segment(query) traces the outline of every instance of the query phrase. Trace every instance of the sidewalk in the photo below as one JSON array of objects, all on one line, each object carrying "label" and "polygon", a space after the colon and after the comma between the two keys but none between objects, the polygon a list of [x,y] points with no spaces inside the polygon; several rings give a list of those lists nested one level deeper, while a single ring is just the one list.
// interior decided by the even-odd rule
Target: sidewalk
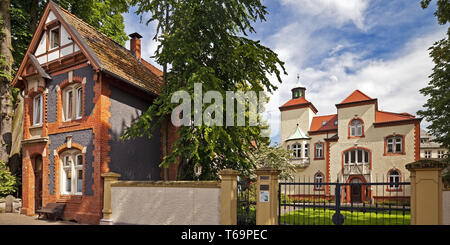
[{"label": "sidewalk", "polygon": [[0,225],[79,225],[78,223],[65,221],[40,220],[37,219],[37,216],[29,216],[23,215],[16,213],[0,213]]}]

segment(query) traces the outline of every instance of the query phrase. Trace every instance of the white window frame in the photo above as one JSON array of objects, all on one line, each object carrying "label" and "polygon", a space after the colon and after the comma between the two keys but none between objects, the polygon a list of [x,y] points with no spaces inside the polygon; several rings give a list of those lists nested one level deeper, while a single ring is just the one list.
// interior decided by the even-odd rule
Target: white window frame
[{"label": "white window frame", "polygon": [[[50,28],[49,35],[49,50],[53,50],[59,48],[60,48],[61,44],[61,31],[60,26],[56,26],[58,27],[55,27],[51,29]],[[55,29],[58,29],[58,33],[59,39],[58,46],[54,47],[52,47],[54,42],[52,33]]]},{"label": "white window frame", "polygon": [[324,178],[322,174],[320,173],[316,174],[314,181],[315,183],[315,189],[323,189],[323,180]]},{"label": "white window frame", "polygon": [[445,151],[439,150],[437,156],[437,158],[441,159],[444,158],[445,153],[443,152]]},{"label": "white window frame", "polygon": [[[357,149],[352,149],[345,152],[344,153],[344,165],[356,165],[369,164],[371,159],[370,158],[370,152],[371,151],[360,148],[355,148]],[[358,160],[358,153],[361,152],[361,161]],[[352,152],[354,152],[354,162],[352,162]]]},{"label": "white window frame", "polygon": [[[61,154],[60,161],[60,173],[61,171],[60,177],[61,181],[60,182],[60,191],[61,195],[82,195],[83,181],[81,181],[81,192],[78,191],[78,173],[81,169],[82,173],[84,177],[83,162],[79,163],[78,160],[78,156],[81,156],[82,162],[83,160],[82,154],[78,150],[74,151],[69,150]],[[66,171],[69,170],[70,174],[70,191],[67,190],[67,176]],[[67,165],[67,161],[69,164]]]},{"label": "white window frame", "polygon": [[350,126],[350,136],[354,137],[358,137],[363,135],[363,123],[362,121],[358,119],[355,119],[351,121]]},{"label": "white window frame", "polygon": [[[403,153],[403,137],[399,136],[391,136],[387,138],[386,139],[386,153]],[[400,145],[400,149],[398,152],[397,147],[399,145]],[[389,146],[391,146],[392,151],[389,151]]]},{"label": "white window frame", "polygon": [[[43,124],[43,96],[41,93],[33,98],[33,125],[39,126]],[[39,101],[39,106],[35,105],[37,104],[37,98]],[[40,120],[38,121],[36,120],[38,115]]]},{"label": "white window frame", "polygon": [[292,146],[292,148],[294,159],[300,159],[301,157],[301,148],[302,148],[301,144],[297,143],[294,143]]},{"label": "white window frame", "polygon": [[321,143],[316,143],[316,152],[315,154],[316,158],[323,158],[323,144]]},{"label": "white window frame", "polygon": [[[83,87],[80,85],[72,85],[69,87],[64,89],[62,93],[62,95],[64,103],[62,107],[63,108],[63,112],[62,114],[64,123],[65,122],[81,119],[83,116],[83,108],[82,110],[83,102]],[[71,104],[72,108],[72,114],[70,118],[69,117],[69,107],[70,103],[69,96],[70,93],[72,93],[72,99]]]},{"label": "white window frame", "polygon": [[425,158],[431,158],[431,151],[425,151],[424,154]]},{"label": "white window frame", "polygon": [[304,147],[304,157],[307,158],[309,157],[309,144],[305,144]]},{"label": "white window frame", "polygon": [[[389,189],[395,190],[396,189],[400,189],[400,185],[398,183],[400,182],[400,172],[397,170],[392,170],[390,171],[389,172]],[[393,171],[397,172],[395,173],[397,174],[392,174]],[[395,184],[396,182],[397,184]]]}]

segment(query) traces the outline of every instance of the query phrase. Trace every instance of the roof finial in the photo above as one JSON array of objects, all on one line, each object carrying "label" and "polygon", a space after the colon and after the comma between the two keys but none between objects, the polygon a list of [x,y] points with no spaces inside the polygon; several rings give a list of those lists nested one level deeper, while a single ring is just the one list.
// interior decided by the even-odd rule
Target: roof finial
[{"label": "roof finial", "polygon": [[298,72],[297,77],[297,81],[295,87],[296,88],[302,87],[301,83],[300,82],[300,75]]}]

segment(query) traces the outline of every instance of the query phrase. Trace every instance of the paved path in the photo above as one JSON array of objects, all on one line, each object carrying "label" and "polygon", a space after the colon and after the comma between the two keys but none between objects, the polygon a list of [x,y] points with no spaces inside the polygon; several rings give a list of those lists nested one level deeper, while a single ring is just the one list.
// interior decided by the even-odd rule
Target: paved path
[{"label": "paved path", "polygon": [[16,213],[0,213],[0,225],[78,225],[78,223],[65,221],[57,221],[39,220],[38,221],[37,216],[29,216],[23,215]]}]

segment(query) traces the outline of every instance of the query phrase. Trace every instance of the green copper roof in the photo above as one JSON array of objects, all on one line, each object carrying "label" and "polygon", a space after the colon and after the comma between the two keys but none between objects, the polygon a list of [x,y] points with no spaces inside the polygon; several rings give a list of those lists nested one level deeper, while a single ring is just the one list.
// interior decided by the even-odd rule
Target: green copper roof
[{"label": "green copper roof", "polygon": [[286,139],[286,141],[300,139],[310,139],[310,137],[305,134],[300,128],[297,124],[297,128],[296,130],[291,136]]}]

